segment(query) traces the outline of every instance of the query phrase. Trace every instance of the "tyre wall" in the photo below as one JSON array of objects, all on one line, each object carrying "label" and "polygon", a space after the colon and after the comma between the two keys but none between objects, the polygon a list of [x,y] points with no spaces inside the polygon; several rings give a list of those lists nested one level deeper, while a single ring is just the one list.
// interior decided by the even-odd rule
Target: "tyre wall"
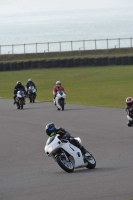
[{"label": "tyre wall", "polygon": [[38,68],[45,68],[45,60],[40,60],[42,61],[38,61]]},{"label": "tyre wall", "polygon": [[80,67],[81,65],[81,61],[80,60],[82,59],[78,58],[75,58],[74,57],[73,62],[74,67]]},{"label": "tyre wall", "polygon": [[24,69],[23,62],[17,62],[16,65],[16,69],[19,70],[23,70]]},{"label": "tyre wall", "polygon": [[0,63],[0,71],[3,71],[3,63]]},{"label": "tyre wall", "polygon": [[18,62],[12,62],[0,63],[0,71],[5,71],[22,70],[32,69],[45,68],[59,68],[69,67],[67,68],[76,67],[85,67],[83,66],[90,67],[101,66],[126,65],[133,65],[133,56],[125,56],[121,57],[107,57],[89,58],[75,58],[65,59],[47,60],[41,60]]},{"label": "tyre wall", "polygon": [[3,63],[3,71],[10,71],[10,63]]},{"label": "tyre wall", "polygon": [[26,71],[26,69],[31,69],[31,61],[26,61],[28,62],[23,62],[23,67]]},{"label": "tyre wall", "polygon": [[17,70],[17,66],[16,62],[10,62],[10,71]]},{"label": "tyre wall", "polygon": [[36,61],[31,61],[31,69],[35,69],[38,68],[38,60]]}]

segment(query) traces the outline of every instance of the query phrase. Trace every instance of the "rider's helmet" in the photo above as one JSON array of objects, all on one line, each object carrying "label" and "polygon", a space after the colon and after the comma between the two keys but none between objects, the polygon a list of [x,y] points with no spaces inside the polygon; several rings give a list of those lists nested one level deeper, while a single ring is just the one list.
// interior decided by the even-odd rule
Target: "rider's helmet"
[{"label": "rider's helmet", "polygon": [[29,80],[28,78],[28,82],[32,82],[32,81],[31,77]]},{"label": "rider's helmet", "polygon": [[127,97],[126,99],[126,103],[128,107],[132,107],[133,105],[133,98],[131,97]]},{"label": "rider's helmet", "polygon": [[56,86],[59,87],[61,86],[61,82],[60,81],[56,81]]},{"label": "rider's helmet", "polygon": [[22,83],[19,81],[17,81],[17,85],[21,85]]},{"label": "rider's helmet", "polygon": [[47,124],[45,128],[45,130],[47,134],[47,135],[51,137],[52,136],[55,134],[56,128],[55,124],[53,122],[48,124]]}]

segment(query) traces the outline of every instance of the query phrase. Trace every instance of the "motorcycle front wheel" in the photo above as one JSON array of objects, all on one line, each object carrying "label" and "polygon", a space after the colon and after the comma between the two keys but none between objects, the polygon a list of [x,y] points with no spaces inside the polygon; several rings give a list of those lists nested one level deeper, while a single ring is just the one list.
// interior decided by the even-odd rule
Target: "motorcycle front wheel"
[{"label": "motorcycle front wheel", "polygon": [[63,112],[64,109],[64,99],[60,99],[60,105],[62,109]]},{"label": "motorcycle front wheel", "polygon": [[74,171],[74,167],[72,163],[70,162],[72,161],[67,161],[65,157],[66,156],[62,156],[60,155],[56,157],[56,160],[59,166],[65,171],[69,173],[72,173]]}]

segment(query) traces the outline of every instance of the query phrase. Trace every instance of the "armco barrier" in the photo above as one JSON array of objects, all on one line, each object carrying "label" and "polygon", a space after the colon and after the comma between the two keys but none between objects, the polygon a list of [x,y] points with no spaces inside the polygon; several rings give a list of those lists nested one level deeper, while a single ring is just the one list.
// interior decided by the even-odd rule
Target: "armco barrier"
[{"label": "armco barrier", "polygon": [[128,64],[131,65],[133,64],[133,56],[129,56],[128,59]]},{"label": "armco barrier", "polygon": [[81,62],[81,66],[88,66],[88,58],[84,58],[80,59]]},{"label": "armco barrier", "polygon": [[116,57],[115,60],[115,65],[121,65],[122,63],[122,57]]},{"label": "armco barrier", "polygon": [[101,58],[101,65],[104,66],[108,66],[108,57],[105,57]]},{"label": "armco barrier", "polygon": [[38,68],[38,61],[31,61],[31,68],[33,69]]},{"label": "armco barrier", "polygon": [[115,65],[115,57],[108,57],[108,65]]},{"label": "armco barrier", "polygon": [[12,71],[17,70],[16,62],[10,62],[10,70]]},{"label": "armco barrier", "polygon": [[3,63],[3,71],[10,71],[10,63]]},{"label": "armco barrier", "polygon": [[58,58],[57,60],[53,60],[52,64],[53,62],[53,68],[58,68],[60,65],[60,60]]},{"label": "armco barrier", "polygon": [[16,65],[17,70],[23,70],[24,69],[23,64],[23,62],[17,62]]},{"label": "armco barrier", "polygon": [[60,66],[61,68],[66,67],[66,59],[61,59],[60,62]]},{"label": "armco barrier", "polygon": [[74,67],[73,59],[67,59],[66,62],[66,67]]},{"label": "armco barrier", "polygon": [[0,71],[3,71],[3,63],[0,63]]},{"label": "armco barrier", "polygon": [[45,60],[40,60],[42,61],[38,61],[38,68],[45,68]]},{"label": "armco barrier", "polygon": [[73,61],[73,62],[74,67],[78,67],[81,66],[81,62],[79,61],[82,59],[78,58],[74,58]]},{"label": "armco barrier", "polygon": [[23,62],[23,65],[24,69],[31,69],[31,61],[27,61]]},{"label": "armco barrier", "polygon": [[102,65],[100,56],[99,58],[95,58],[94,61],[94,65],[97,66],[101,66]]}]

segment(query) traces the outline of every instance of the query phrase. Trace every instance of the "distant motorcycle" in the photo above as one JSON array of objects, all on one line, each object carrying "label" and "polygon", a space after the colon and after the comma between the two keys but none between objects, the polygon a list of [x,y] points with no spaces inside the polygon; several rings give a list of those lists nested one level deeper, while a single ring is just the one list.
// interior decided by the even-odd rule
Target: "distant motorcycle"
[{"label": "distant motorcycle", "polygon": [[28,89],[28,96],[31,104],[33,102],[34,103],[35,102],[36,94],[36,88],[34,86],[30,86]]},{"label": "distant motorcycle", "polygon": [[23,109],[23,107],[25,104],[25,95],[24,91],[20,90],[19,90],[16,95],[15,102],[18,110],[19,109]]},{"label": "distant motorcycle", "polygon": [[[90,156],[87,157],[87,158],[84,156],[79,148],[71,144],[68,140],[64,139],[59,139],[59,135],[57,133],[55,136],[49,137],[46,143],[44,150],[47,156],[52,157],[58,164],[63,170],[69,173],[73,172],[75,168],[78,168],[85,167],[89,169],[91,169],[95,168],[96,164],[95,158],[88,152]],[[76,139],[80,143],[81,143],[81,139],[78,137],[74,139]]]},{"label": "distant motorcycle", "polygon": [[59,91],[58,90],[55,98],[55,104],[58,109],[58,110],[62,110],[63,112],[64,109],[66,97],[66,93],[62,90]]}]

